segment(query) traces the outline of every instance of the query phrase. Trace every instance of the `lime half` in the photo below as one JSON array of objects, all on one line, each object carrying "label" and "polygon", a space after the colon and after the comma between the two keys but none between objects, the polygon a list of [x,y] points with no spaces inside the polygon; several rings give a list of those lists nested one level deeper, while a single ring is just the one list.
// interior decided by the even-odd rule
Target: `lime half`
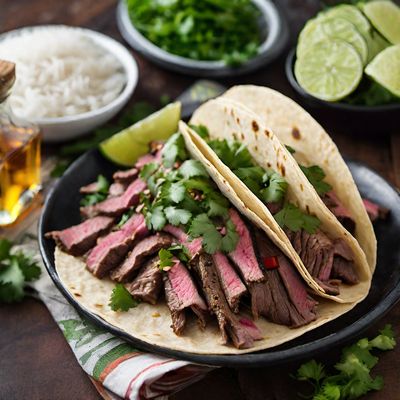
[{"label": "lime half", "polygon": [[298,58],[295,64],[295,75],[298,82],[308,93],[320,99],[328,101],[336,101],[342,99],[355,90],[361,79],[363,72],[363,64],[361,59],[354,47],[342,40],[326,40],[311,46],[302,58]]},{"label": "lime half", "polygon": [[389,46],[390,46],[390,43],[385,39],[376,31],[374,30],[371,34],[369,39],[367,43],[368,45],[368,62],[369,62],[378,54],[384,49]]},{"label": "lime half", "polygon": [[393,44],[400,44],[400,9],[394,2],[383,0],[368,2],[362,5],[362,9],[372,24],[387,40]]},{"label": "lime half", "polygon": [[139,157],[148,152],[148,145],[151,141],[158,140],[164,140],[177,131],[180,117],[181,105],[179,101],[168,105],[131,126],[114,135],[100,144],[100,150],[105,157],[118,164],[125,166],[133,166]]},{"label": "lime half", "polygon": [[396,96],[400,97],[400,45],[395,45],[387,48],[377,55],[371,63],[366,66],[365,73]]},{"label": "lime half", "polygon": [[358,32],[354,25],[347,20],[342,18],[318,18],[307,23],[300,35],[297,48],[297,56],[302,57],[307,52],[308,48],[321,41],[327,38],[340,39],[345,41],[352,45],[358,52],[362,60],[364,65],[367,63],[368,53],[367,43],[363,36]]}]

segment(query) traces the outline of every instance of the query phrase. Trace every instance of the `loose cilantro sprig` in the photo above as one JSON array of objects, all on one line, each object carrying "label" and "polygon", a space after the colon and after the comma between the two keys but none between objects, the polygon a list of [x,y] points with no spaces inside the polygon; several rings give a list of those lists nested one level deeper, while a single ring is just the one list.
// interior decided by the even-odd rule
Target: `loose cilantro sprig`
[{"label": "loose cilantro sprig", "polygon": [[301,381],[305,381],[309,383],[313,386],[313,393],[309,396],[301,396],[316,400],[347,400],[356,399],[372,390],[380,390],[383,386],[383,378],[379,376],[372,378],[371,371],[378,361],[378,357],[374,356],[371,351],[376,349],[384,351],[393,349],[396,344],[393,331],[390,325],[386,325],[379,335],[372,340],[364,338],[351,346],[343,349],[341,359],[334,367],[338,373],[334,374],[329,374],[325,366],[312,360],[300,366],[297,372],[296,378]]},{"label": "loose cilantro sprig", "polygon": [[96,183],[97,184],[95,193],[87,194],[80,202],[81,206],[88,206],[93,205],[106,199],[110,185],[107,179],[102,175],[98,175]]},{"label": "loose cilantro sprig", "polygon": [[25,283],[40,278],[41,270],[37,263],[24,253],[20,251],[13,253],[12,251],[13,243],[6,239],[0,239],[0,302],[11,303],[22,300],[25,294],[24,289]]},{"label": "loose cilantro sprig", "polygon": [[190,254],[188,249],[184,246],[180,244],[177,244],[172,246],[167,249],[159,249],[158,255],[160,260],[159,267],[162,270],[167,271],[175,264],[174,257],[178,258],[181,262],[187,262],[190,258]]},{"label": "loose cilantro sprig", "polygon": [[132,296],[123,284],[117,283],[113,290],[110,298],[109,305],[113,311],[127,311],[131,308],[137,307],[141,303]]},{"label": "loose cilantro sprig", "polygon": [[316,165],[308,167],[302,166],[304,165],[299,165],[304,174],[320,196],[321,196],[333,189],[332,186],[326,182],[324,182],[326,175],[322,168]]},{"label": "loose cilantro sprig", "polygon": [[298,207],[291,203],[286,203],[280,211],[273,216],[277,222],[282,228],[286,227],[294,232],[304,229],[306,231],[311,234],[315,233],[320,225],[320,221],[317,217],[303,213]]}]

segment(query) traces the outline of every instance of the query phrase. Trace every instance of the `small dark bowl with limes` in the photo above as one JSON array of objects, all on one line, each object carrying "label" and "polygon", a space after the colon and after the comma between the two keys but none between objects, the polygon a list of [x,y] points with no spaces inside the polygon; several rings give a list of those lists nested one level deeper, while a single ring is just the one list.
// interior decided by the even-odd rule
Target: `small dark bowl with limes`
[{"label": "small dark bowl with limes", "polygon": [[315,97],[306,92],[298,83],[294,74],[294,65],[296,57],[295,47],[289,53],[286,59],[285,71],[289,83],[296,93],[297,100],[323,125],[334,127],[337,131],[351,134],[377,136],[398,132],[400,135],[400,126],[399,122],[400,112],[400,98],[398,103],[392,103],[380,105],[368,105],[354,104],[343,102],[331,102],[322,100]]}]

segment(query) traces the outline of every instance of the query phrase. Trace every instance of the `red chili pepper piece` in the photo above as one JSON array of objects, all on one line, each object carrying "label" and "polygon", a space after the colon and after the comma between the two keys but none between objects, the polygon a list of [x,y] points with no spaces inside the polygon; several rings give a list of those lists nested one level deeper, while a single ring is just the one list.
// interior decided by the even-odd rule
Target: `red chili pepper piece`
[{"label": "red chili pepper piece", "polygon": [[266,269],[274,269],[279,268],[279,264],[278,259],[276,256],[269,256],[271,257],[266,257],[263,259],[263,263]]}]

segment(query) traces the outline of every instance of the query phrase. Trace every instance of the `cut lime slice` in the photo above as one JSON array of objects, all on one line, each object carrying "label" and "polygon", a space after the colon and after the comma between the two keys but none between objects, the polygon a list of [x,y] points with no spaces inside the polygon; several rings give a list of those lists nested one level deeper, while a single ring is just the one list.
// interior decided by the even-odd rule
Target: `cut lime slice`
[{"label": "cut lime slice", "polygon": [[342,40],[334,39],[317,43],[308,50],[302,58],[298,58],[295,64],[295,75],[298,82],[308,93],[320,99],[328,101],[337,101],[345,97],[356,89],[361,79],[363,72],[363,65],[360,57],[354,47]]},{"label": "cut lime slice", "polygon": [[371,63],[366,66],[365,73],[382,86],[384,87],[396,96],[400,97],[400,45],[395,45],[387,48],[377,55]]},{"label": "cut lime slice", "polygon": [[383,0],[379,0],[366,3],[362,5],[362,9],[372,24],[387,40],[393,44],[400,44],[400,9],[394,2]]},{"label": "cut lime slice", "polygon": [[380,35],[377,31],[373,31],[370,36],[367,43],[368,47],[368,62],[369,62],[378,54],[387,47],[390,46],[390,43]]},{"label": "cut lime slice", "polygon": [[327,38],[339,39],[344,40],[353,46],[359,54],[362,60],[364,65],[366,64],[368,55],[368,49],[367,44],[364,38],[356,29],[352,23],[342,18],[328,18],[318,19],[318,18],[306,26],[299,42],[297,52],[297,56],[300,57],[307,52],[307,49],[317,43]]},{"label": "cut lime slice", "polygon": [[158,140],[164,140],[177,131],[180,117],[181,105],[179,101],[168,105],[163,108],[131,126],[114,135],[110,138],[102,142],[99,147],[104,156],[117,164],[125,166],[133,166],[139,157],[148,152],[148,145],[151,141]]}]

